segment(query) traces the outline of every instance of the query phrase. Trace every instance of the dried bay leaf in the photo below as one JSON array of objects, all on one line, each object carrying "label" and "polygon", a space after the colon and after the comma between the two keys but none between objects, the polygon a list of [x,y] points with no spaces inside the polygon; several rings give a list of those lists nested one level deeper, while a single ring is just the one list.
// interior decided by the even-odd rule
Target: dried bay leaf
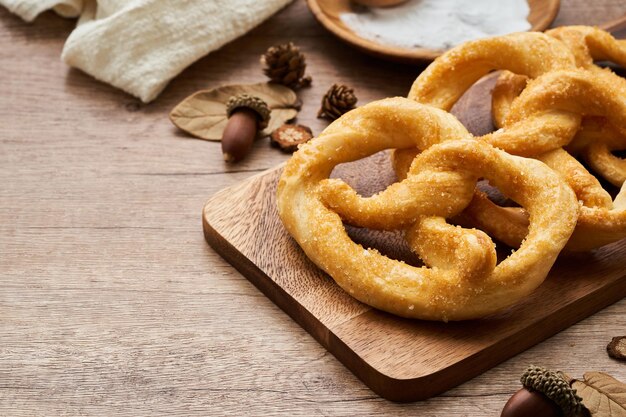
[{"label": "dried bay leaf", "polygon": [[584,380],[574,380],[572,387],[576,389],[578,395],[583,399],[583,403],[590,412],[592,417],[626,417],[626,385],[607,374],[602,372],[589,372],[584,374]]},{"label": "dried bay leaf", "polygon": [[289,88],[282,85],[270,83],[261,83],[245,85],[229,85],[210,90],[203,90],[195,93],[185,99],[170,112],[170,120],[180,129],[192,135],[202,139],[220,141],[228,119],[226,113],[226,101],[232,96],[246,93],[263,99],[268,105],[271,111],[271,118],[267,128],[260,134],[265,136],[278,127],[297,116],[300,103],[295,92]]},{"label": "dried bay leaf", "polygon": [[297,116],[298,112],[296,109],[290,108],[283,108],[279,109],[272,109],[271,113],[271,117],[269,122],[267,128],[263,130],[262,135],[268,135],[281,126],[286,122],[293,119]]}]

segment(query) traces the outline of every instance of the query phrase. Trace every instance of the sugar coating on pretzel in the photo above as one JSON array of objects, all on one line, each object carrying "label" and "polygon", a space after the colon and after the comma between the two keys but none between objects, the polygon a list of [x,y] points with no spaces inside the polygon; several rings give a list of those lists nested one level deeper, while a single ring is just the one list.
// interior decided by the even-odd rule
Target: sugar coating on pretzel
[{"label": "sugar coating on pretzel", "polygon": [[[626,68],[626,40],[617,40],[609,33],[598,28],[589,26],[565,26],[546,31],[546,35],[561,41],[569,50],[573,57],[576,67],[594,71],[599,69],[593,61],[610,61]],[[504,71],[499,77],[492,94],[492,108],[495,127],[501,127],[512,102],[521,92],[525,87],[528,80],[527,74]]]},{"label": "sugar coating on pretzel", "polygon": [[626,161],[625,159],[614,156],[612,152],[626,149],[626,137],[605,118],[601,117],[585,117],[580,130],[577,134],[572,142],[568,147],[568,151],[574,155],[580,155],[585,162],[596,172],[613,185],[619,187],[626,181]]},{"label": "sugar coating on pretzel", "polygon": [[[431,63],[418,77],[413,84],[408,95],[410,99],[448,111],[472,85],[493,70],[503,70],[522,76],[524,80],[537,77],[550,71],[560,69],[576,69],[575,59],[567,47],[561,42],[550,36],[535,32],[524,32],[467,42],[448,51]],[[544,131],[545,127],[538,132],[529,132],[524,128],[514,132],[501,132],[492,141],[509,139],[523,146],[526,141],[526,135],[533,135],[536,143],[540,133]],[[395,165],[399,159],[411,159],[417,154],[415,150],[407,149],[394,152],[392,159]],[[548,135],[551,140],[556,135]]]},{"label": "sugar coating on pretzel", "polygon": [[[382,310],[406,317],[436,320],[461,320],[483,317],[515,303],[543,282],[556,257],[568,240],[576,223],[578,209],[573,192],[559,176],[540,162],[510,155],[472,137],[454,117],[443,111],[401,97],[371,103],[348,113],[330,125],[320,136],[301,147],[288,162],[278,183],[278,213],[285,227],[312,261],[331,276],[345,290],[359,300]],[[447,224],[445,218],[459,213],[471,201],[477,177],[488,178],[528,210],[529,216],[528,235],[517,251],[497,265],[494,244],[487,235],[475,229],[465,229]],[[410,148],[427,149],[413,161],[405,179],[370,198],[360,197],[341,181],[328,179],[333,168],[338,164],[362,158],[388,148]],[[358,226],[386,228],[408,227],[406,236],[411,248],[419,254],[427,266],[418,268],[387,258],[374,249],[365,248],[349,239],[343,225],[344,219]],[[442,200],[434,205],[426,200]]]}]

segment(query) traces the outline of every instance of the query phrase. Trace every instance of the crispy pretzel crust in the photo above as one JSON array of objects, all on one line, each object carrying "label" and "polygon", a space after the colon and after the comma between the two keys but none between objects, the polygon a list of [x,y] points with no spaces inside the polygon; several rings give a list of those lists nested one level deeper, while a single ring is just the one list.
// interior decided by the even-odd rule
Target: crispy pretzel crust
[{"label": "crispy pretzel crust", "polygon": [[[556,174],[540,162],[510,155],[472,137],[454,117],[443,111],[401,97],[371,103],[347,114],[333,123],[317,138],[301,147],[287,163],[278,185],[278,212],[285,226],[311,260],[330,275],[345,290],[359,300],[380,309],[405,317],[435,320],[461,320],[483,317],[515,303],[543,282],[556,257],[566,243],[576,223],[577,205],[573,192]],[[446,223],[445,218],[460,213],[471,200],[477,177],[488,177],[526,208],[530,214],[529,234],[519,249],[497,265],[494,244],[484,232],[456,227]],[[426,149],[412,164],[406,179],[369,198],[362,198],[343,182],[327,178],[337,164],[358,159],[392,147]],[[387,258],[373,249],[366,249],[349,239],[342,223],[343,219],[359,226],[393,229],[409,225],[406,235],[411,248],[419,254],[427,266],[418,268]]]}]

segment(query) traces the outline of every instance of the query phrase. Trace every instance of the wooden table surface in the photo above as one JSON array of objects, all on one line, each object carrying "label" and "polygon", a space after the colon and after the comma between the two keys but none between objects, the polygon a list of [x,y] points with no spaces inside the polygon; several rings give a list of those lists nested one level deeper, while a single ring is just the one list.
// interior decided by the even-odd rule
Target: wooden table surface
[{"label": "wooden table surface", "polygon": [[[297,1],[246,36],[197,62],[176,79],[154,103],[146,105],[63,64],[59,58],[63,43],[76,23],[48,12],[29,25],[0,7],[0,416],[89,415],[125,416],[148,415],[346,415],[497,416],[508,397],[518,388],[521,371],[530,363],[563,370],[577,377],[587,370],[603,370],[626,382],[626,366],[607,357],[605,347],[611,337],[626,333],[626,303],[625,299],[461,386],[423,403],[395,404],[377,397],[295,323],[207,246],[203,238],[200,217],[204,201],[215,192],[284,161],[286,157],[261,141],[247,160],[232,167],[223,163],[219,144],[190,139],[173,128],[166,115],[175,104],[196,90],[221,84],[261,81],[258,57],[271,44],[293,40],[306,52],[314,86],[301,92],[304,105],[299,120],[319,133],[326,123],[314,117],[322,94],[334,81],[353,85],[361,103],[392,95],[404,95],[420,69],[375,60],[335,40],[314,21],[302,0]],[[598,24],[626,13],[624,0],[565,0],[555,24]]]}]

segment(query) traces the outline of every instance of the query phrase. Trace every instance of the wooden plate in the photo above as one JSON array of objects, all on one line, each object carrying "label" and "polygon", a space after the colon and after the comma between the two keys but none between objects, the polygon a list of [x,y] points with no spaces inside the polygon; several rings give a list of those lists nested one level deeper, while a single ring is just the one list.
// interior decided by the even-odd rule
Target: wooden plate
[{"label": "wooden plate", "polygon": [[[307,0],[307,4],[317,20],[328,30],[347,43],[375,56],[396,61],[408,63],[422,63],[431,61],[440,55],[442,51],[420,48],[401,48],[378,43],[364,38],[356,34],[341,21],[340,14],[352,11],[351,0]],[[530,11],[528,18],[532,31],[541,31],[547,28],[555,18],[559,10],[560,0],[528,0]]]}]

